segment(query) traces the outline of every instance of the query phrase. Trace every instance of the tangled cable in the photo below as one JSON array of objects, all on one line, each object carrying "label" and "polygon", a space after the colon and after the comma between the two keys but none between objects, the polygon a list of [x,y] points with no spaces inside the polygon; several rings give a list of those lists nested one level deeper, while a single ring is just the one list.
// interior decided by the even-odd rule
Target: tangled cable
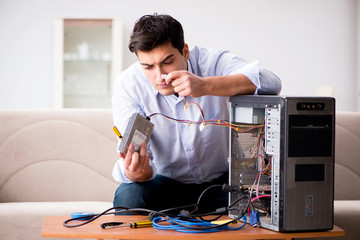
[{"label": "tangled cable", "polygon": [[[200,201],[205,192],[214,187],[221,187],[225,191],[241,191],[225,184],[223,185],[214,185],[204,190],[204,191],[200,196],[197,203],[195,204],[157,211],[141,208],[135,208],[113,207],[99,214],[88,215],[89,219],[80,223],[74,224],[69,223],[78,220],[83,220],[84,217],[72,218],[64,221],[63,225],[70,228],[82,226],[91,222],[104,215],[124,213],[125,212],[130,212],[136,214],[148,214],[153,223],[153,227],[160,230],[175,230],[181,232],[193,233],[216,232],[223,230],[237,230],[243,228],[246,224],[247,220],[246,219],[245,214],[251,203],[249,194],[240,194],[240,197],[234,201],[227,207],[216,209],[216,211],[202,214],[197,213],[198,205],[200,205]],[[240,214],[236,218],[223,221],[215,221],[228,212],[236,209]],[[246,197],[248,203],[246,208],[235,207],[240,201]],[[242,218],[244,224],[238,227],[229,227],[230,224],[238,223]],[[203,217],[216,215],[212,219],[207,220]],[[183,210],[192,207],[193,211],[189,212]],[[174,210],[181,210],[179,214],[173,214]]]},{"label": "tangled cable", "polygon": [[[235,221],[228,221],[222,224],[218,224],[201,220],[196,219],[188,220],[181,220],[181,217],[177,217],[173,218],[168,216],[165,217],[157,217],[153,219],[153,227],[160,230],[173,230],[186,233],[198,233],[217,232],[223,230],[238,230],[242,228],[246,225],[246,217],[244,216],[242,217],[244,224],[239,227],[229,227],[229,225]],[[169,222],[171,225],[166,225],[160,224],[162,222]]]}]

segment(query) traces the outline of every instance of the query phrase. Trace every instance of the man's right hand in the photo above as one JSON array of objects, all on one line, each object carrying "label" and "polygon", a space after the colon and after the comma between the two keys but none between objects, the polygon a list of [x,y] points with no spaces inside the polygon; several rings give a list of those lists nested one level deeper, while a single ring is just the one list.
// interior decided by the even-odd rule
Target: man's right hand
[{"label": "man's right hand", "polygon": [[152,176],[152,169],[150,165],[149,164],[149,155],[147,149],[146,143],[142,143],[139,152],[134,152],[134,145],[130,144],[127,151],[126,156],[121,155],[119,156],[123,158],[125,170],[125,174],[128,179],[135,182],[141,182],[149,180]]}]

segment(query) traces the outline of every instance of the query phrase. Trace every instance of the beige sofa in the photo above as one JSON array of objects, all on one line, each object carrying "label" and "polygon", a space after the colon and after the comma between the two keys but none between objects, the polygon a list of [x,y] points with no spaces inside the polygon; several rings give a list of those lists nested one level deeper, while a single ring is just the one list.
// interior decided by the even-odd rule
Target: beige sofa
[{"label": "beige sofa", "polygon": [[[41,239],[40,235],[44,216],[51,215],[68,215],[75,211],[84,211],[101,212],[111,207],[114,193],[119,184],[112,180],[111,174],[113,165],[118,158],[116,150],[117,139],[111,129],[113,124],[111,110],[66,110],[0,111],[0,239]],[[360,219],[360,113],[337,113],[336,136],[335,223],[346,230],[348,240],[360,239],[360,229],[358,225]]]},{"label": "beige sofa", "polygon": [[0,239],[40,239],[41,232],[44,216],[49,215],[69,215],[76,211],[82,211],[101,212],[111,207],[114,193],[119,184],[112,180],[111,174],[113,165],[118,158],[116,150],[117,139],[112,130],[113,124],[111,110],[40,110],[38,111],[0,111]]},{"label": "beige sofa", "polygon": [[360,240],[360,173],[360,112],[352,113],[346,112],[336,114],[335,159],[335,200],[334,204],[335,224],[346,231],[346,240]]}]

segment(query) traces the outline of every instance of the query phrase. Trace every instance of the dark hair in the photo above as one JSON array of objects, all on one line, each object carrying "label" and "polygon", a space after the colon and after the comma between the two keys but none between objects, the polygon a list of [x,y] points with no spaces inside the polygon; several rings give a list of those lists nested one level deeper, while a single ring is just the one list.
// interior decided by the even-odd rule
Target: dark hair
[{"label": "dark hair", "polygon": [[136,53],[140,50],[145,52],[150,51],[154,48],[163,44],[170,43],[177,49],[182,53],[184,45],[184,37],[182,25],[175,19],[168,15],[159,15],[155,13],[154,15],[146,15],[140,18],[135,24],[132,34],[130,38],[129,46],[129,50]]}]

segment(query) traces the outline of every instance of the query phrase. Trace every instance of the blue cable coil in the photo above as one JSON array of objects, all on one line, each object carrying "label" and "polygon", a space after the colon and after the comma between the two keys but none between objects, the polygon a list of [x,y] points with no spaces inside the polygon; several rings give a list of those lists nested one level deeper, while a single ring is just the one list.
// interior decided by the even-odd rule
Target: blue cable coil
[{"label": "blue cable coil", "polygon": [[[215,224],[210,222],[194,219],[190,221],[187,221],[181,220],[177,218],[173,218],[165,217],[167,218],[159,217],[155,217],[153,220],[153,227],[160,230],[175,230],[180,232],[189,233],[200,233],[217,232],[223,230],[238,230],[242,228],[246,225],[246,221],[247,221],[245,216],[243,216],[243,218],[244,224],[238,227],[230,227],[227,225],[219,226],[219,224]],[[166,225],[160,224],[158,223],[165,222],[170,222],[170,225]]]}]

